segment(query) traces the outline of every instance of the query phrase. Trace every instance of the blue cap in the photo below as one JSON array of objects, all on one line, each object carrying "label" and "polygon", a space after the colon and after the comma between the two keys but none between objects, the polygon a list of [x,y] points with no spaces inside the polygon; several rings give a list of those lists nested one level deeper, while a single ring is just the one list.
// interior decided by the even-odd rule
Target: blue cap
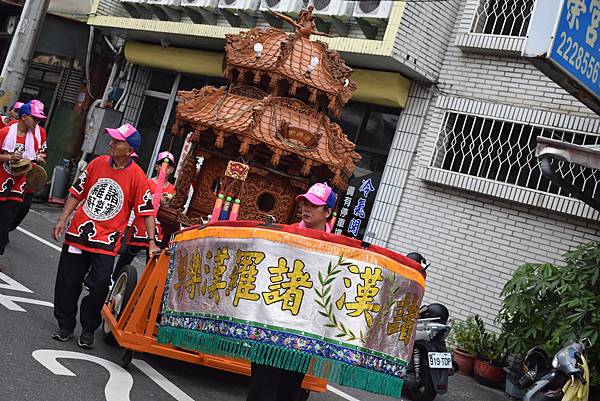
[{"label": "blue cap", "polygon": [[18,116],[21,117],[29,115],[32,115],[32,109],[30,104],[28,103],[21,105],[17,111],[18,112]]},{"label": "blue cap", "polygon": [[332,190],[328,197],[326,202],[327,206],[331,209],[335,208],[337,200],[337,197],[334,191]]},{"label": "blue cap", "polygon": [[113,138],[120,141],[125,141],[135,150],[137,150],[141,144],[141,136],[135,127],[127,123],[122,126],[118,128],[106,128],[105,131]]}]

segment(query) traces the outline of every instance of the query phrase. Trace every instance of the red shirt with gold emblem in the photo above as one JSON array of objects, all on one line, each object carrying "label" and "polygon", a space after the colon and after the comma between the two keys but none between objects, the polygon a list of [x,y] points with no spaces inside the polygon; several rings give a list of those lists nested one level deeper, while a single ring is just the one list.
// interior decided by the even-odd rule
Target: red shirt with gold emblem
[{"label": "red shirt with gold emblem", "polygon": [[[148,236],[143,218],[136,217],[132,224],[127,241],[127,245],[143,247],[148,247]],[[156,231],[155,240],[158,242],[162,241],[163,237],[162,227],[160,225],[157,220],[156,225]],[[163,189],[162,194],[174,194],[176,193],[174,185],[169,182],[167,187]],[[150,190],[153,195],[156,191],[157,184],[153,179],[149,179],[148,182]]]},{"label": "red shirt with gold emblem", "polygon": [[145,174],[139,166],[133,162],[123,169],[114,169],[110,156],[102,156],[93,160],[70,189],[70,193],[81,202],[72,219],[65,235],[65,243],[85,251],[110,255],[117,255],[119,241],[126,228],[132,209],[136,217],[154,215],[152,197]]}]

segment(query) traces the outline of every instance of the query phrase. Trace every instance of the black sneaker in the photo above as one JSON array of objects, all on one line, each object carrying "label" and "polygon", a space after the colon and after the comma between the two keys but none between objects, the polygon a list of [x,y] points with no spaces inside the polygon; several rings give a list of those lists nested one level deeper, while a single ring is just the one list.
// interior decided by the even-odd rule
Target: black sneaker
[{"label": "black sneaker", "polygon": [[89,349],[93,348],[94,340],[94,333],[92,332],[82,332],[82,333],[78,339],[78,346],[82,348]]},{"label": "black sneaker", "polygon": [[73,338],[73,332],[68,330],[67,330],[60,329],[52,333],[51,337],[56,340],[58,341],[65,342],[72,338]]}]

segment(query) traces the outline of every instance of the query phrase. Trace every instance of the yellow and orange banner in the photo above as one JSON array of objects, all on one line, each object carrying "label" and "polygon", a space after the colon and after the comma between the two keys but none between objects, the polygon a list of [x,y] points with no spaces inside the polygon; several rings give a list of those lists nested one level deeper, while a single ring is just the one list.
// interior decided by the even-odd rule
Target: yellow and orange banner
[{"label": "yellow and orange banner", "polygon": [[286,369],[306,372],[310,366],[311,374],[376,393],[399,396],[407,362],[411,355],[419,309],[424,292],[425,281],[420,272],[384,255],[347,245],[307,237],[299,234],[258,227],[226,227],[214,226],[182,233],[175,239],[165,295],[159,341],[211,353],[238,357]]}]

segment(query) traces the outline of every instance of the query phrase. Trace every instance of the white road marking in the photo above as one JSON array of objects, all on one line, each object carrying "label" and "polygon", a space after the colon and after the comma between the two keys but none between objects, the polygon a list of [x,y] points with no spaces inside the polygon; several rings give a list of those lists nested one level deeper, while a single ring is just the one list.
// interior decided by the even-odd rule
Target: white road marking
[{"label": "white road marking", "polygon": [[133,359],[132,362],[134,365],[144,373],[165,391],[178,401],[194,401],[194,399],[189,396],[180,389],[174,385],[174,384],[148,364],[145,360]]},{"label": "white road marking", "polygon": [[53,308],[54,306],[52,302],[42,301],[34,299],[24,298],[15,296],[11,296],[0,294],[0,305],[2,305],[8,309],[12,311],[27,312],[27,311],[16,303],[17,302],[33,304],[38,305],[45,306]]},{"label": "white road marking", "polygon": [[17,230],[46,245],[57,251],[61,252],[62,248],[26,230],[19,226],[18,225]]},{"label": "white road marking", "polygon": [[336,388],[330,385],[327,385],[327,389],[331,392],[349,401],[360,401],[360,400]]},{"label": "white road marking", "polygon": [[33,293],[33,291],[32,291],[23,285],[19,283],[15,280],[5,274],[1,272],[0,273],[0,280],[4,281],[7,284],[0,284],[0,289],[4,289],[23,292],[29,293]]},{"label": "white road marking", "polygon": [[92,355],[62,350],[37,350],[32,353],[33,358],[49,370],[56,375],[71,376],[77,376],[73,372],[57,361],[58,358],[67,359],[86,360],[97,364],[105,368],[109,373],[109,378],[106,384],[104,393],[107,401],[130,401],[130,392],[133,386],[133,379],[130,373],[118,365],[112,362]]}]

